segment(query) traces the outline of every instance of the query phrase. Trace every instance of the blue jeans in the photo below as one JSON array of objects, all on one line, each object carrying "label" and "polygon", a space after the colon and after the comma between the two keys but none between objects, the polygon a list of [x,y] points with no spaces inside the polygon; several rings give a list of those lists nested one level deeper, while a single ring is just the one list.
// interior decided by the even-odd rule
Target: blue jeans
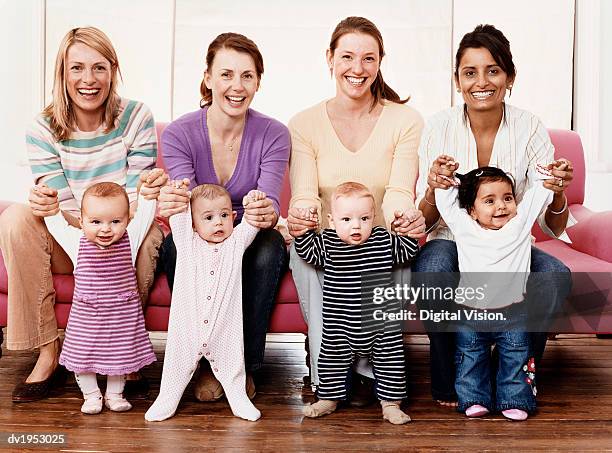
[{"label": "blue jeans", "polygon": [[[546,344],[548,329],[555,316],[560,310],[571,289],[571,274],[568,268],[556,258],[532,246],[531,253],[531,272],[528,279],[525,304],[531,319],[541,319],[540,325],[530,333],[531,345],[537,364],[542,356]],[[412,266],[413,286],[421,284],[442,287],[456,287],[458,280],[458,262],[456,245],[454,241],[436,239],[426,243],[420,251]],[[455,388],[455,334],[450,326],[445,333],[425,323],[430,342],[431,392],[434,400],[453,401],[457,399]],[[420,309],[444,307],[445,301],[417,302]],[[440,273],[440,276],[431,281],[433,273]],[[419,273],[426,273],[424,278]]]},{"label": "blue jeans", "polygon": [[[271,313],[280,284],[281,279],[288,267],[288,256],[283,237],[277,230],[271,229],[260,230],[253,242],[246,250],[243,256],[242,267],[242,279],[243,325],[245,364],[247,372],[255,372],[263,366],[265,343]],[[171,234],[164,239],[160,253],[159,266],[158,270],[163,270],[166,274],[169,286],[172,292],[176,262],[176,250]]]},{"label": "blue jeans", "polygon": [[[455,362],[457,373],[455,385],[459,403],[458,410],[463,413],[468,407],[477,404],[481,405],[492,411],[499,411],[516,408],[531,412],[536,409],[536,402],[532,387],[535,383],[531,384],[527,382],[527,372],[522,368],[528,364],[530,357],[530,339],[528,333],[516,330],[501,332],[481,332],[470,329],[461,330],[456,334],[457,348],[455,356]],[[495,343],[498,353],[498,362],[496,367],[491,363],[491,347]],[[491,375],[494,368],[497,368],[494,390],[492,383]]]}]

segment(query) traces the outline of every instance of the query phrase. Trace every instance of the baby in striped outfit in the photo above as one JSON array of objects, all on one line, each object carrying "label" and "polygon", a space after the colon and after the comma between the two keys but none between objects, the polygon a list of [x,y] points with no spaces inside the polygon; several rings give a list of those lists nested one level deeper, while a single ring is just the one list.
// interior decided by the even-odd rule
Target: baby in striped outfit
[{"label": "baby in striped outfit", "polygon": [[[390,285],[392,265],[407,263],[415,256],[418,250],[417,240],[390,233],[383,227],[374,226],[375,204],[372,194],[363,184],[348,182],[338,186],[332,195],[329,219],[330,228],[318,233],[311,230],[295,238],[295,251],[307,263],[324,268],[323,299],[323,326],[321,350],[318,361],[319,383],[317,390],[318,402],[304,407],[303,412],[307,417],[319,417],[336,411],[338,402],[347,398],[347,379],[351,365],[358,358],[370,358],[373,364],[377,396],[381,403],[384,419],[394,424],[403,424],[410,421],[410,417],[400,409],[401,402],[406,396],[406,386],[402,332],[399,323],[384,323],[372,326],[368,314],[371,300],[368,296],[373,284],[379,286]],[[309,216],[305,209],[301,216],[310,220],[316,220],[316,214]]]},{"label": "baby in striped outfit", "polygon": [[[221,384],[234,415],[253,422],[260,418],[261,414],[248,397],[245,389],[246,381],[244,355],[242,309],[242,255],[260,230],[244,220],[234,228],[233,223],[236,217],[229,194],[223,187],[212,184],[204,184],[192,189],[190,203],[186,204],[185,211],[169,217],[177,253],[176,272],[160,391],[157,399],[145,415],[147,421],[161,421],[173,416],[184,392],[201,358],[207,359],[215,376]],[[265,193],[252,189],[243,200],[243,205],[266,198]],[[178,187],[189,187],[189,180],[174,183]]]},{"label": "baby in striped outfit", "polygon": [[114,182],[102,182],[93,185],[84,192],[81,204],[80,230],[68,224],[61,212],[45,219],[49,231],[73,262],[75,286],[72,304],[59,363],[75,373],[76,380],[84,396],[81,412],[88,414],[101,413],[104,399],[98,386],[96,373],[107,376],[107,385],[103,404],[112,411],[120,412],[129,410],[133,407],[123,396],[126,375],[137,371],[156,360],[145,325],[137,283],[135,265],[137,253],[154,219],[156,202],[139,195],[137,208],[134,218],[130,221],[128,196],[124,188]]}]

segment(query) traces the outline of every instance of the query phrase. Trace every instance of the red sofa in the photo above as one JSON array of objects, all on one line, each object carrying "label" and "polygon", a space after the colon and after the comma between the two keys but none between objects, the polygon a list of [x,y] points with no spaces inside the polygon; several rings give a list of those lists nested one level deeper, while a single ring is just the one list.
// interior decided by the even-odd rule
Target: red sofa
[{"label": "red sofa", "polygon": [[[582,145],[576,132],[561,130],[549,130],[557,155],[565,157],[573,162],[575,179],[567,193],[570,210],[580,223],[567,230],[573,242],[569,245],[544,235],[536,224],[533,231],[538,241],[535,245],[560,259],[575,273],[572,294],[567,303],[568,311],[573,314],[568,318],[559,321],[555,326],[555,332],[612,333],[612,215],[612,211],[594,213],[583,206],[585,187],[585,167]],[[270,333],[306,333],[307,329],[299,309],[297,293],[289,271],[283,279],[272,315]],[[167,330],[170,304],[170,294],[165,275],[160,275],[156,279],[145,309],[146,326],[150,330]],[[73,290],[73,277],[68,275],[53,275],[57,295],[55,308],[60,328],[66,326]],[[7,276],[3,260],[0,256],[0,326],[6,326]],[[588,313],[576,313],[576,308],[593,293],[595,287],[601,291],[600,296]],[[289,185],[286,177],[281,197],[282,214],[286,216],[290,195]],[[11,203],[0,201],[0,213]],[[166,125],[157,124],[158,136]],[[415,324],[415,331],[422,331],[422,326]]]}]

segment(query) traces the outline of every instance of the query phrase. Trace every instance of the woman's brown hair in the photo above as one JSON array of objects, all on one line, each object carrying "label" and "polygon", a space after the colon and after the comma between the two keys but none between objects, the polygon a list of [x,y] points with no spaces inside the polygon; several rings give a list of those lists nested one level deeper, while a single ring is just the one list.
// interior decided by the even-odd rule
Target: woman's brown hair
[{"label": "woman's brown hair", "polygon": [[[210,44],[207,51],[206,59],[207,71],[211,69],[217,52],[222,49],[231,49],[241,53],[245,53],[251,56],[254,62],[257,75],[258,82],[260,81],[264,71],[264,67],[263,58],[256,44],[251,40],[243,35],[236,33],[229,32],[218,35]],[[212,91],[206,86],[204,78],[200,85],[200,91],[202,98],[199,104],[201,108],[212,104]]]},{"label": "woman's brown hair", "polygon": [[[369,35],[376,40],[379,48],[379,55],[381,63],[385,53],[383,39],[380,32],[373,22],[365,18],[356,16],[350,16],[339,22],[332,34],[329,47],[332,57],[336,49],[339,40],[344,34],[355,33],[360,33]],[[403,100],[399,96],[390,86],[385,83],[381,70],[379,69],[376,78],[370,87],[371,92],[374,98],[372,108],[382,100],[387,100],[395,103],[404,104],[410,99],[409,97]]]},{"label": "woman's brown hair", "polygon": [[58,141],[66,140],[75,129],[76,121],[74,111],[71,107],[72,102],[67,92],[66,77],[67,72],[66,63],[69,47],[76,43],[81,43],[99,52],[111,65],[111,80],[109,93],[104,105],[105,109],[104,115],[105,133],[109,132],[114,128],[119,112],[120,98],[117,92],[117,74],[121,76],[117,54],[109,38],[100,30],[94,27],[79,27],[71,30],[65,35],[60,45],[56,58],[52,96],[52,101],[43,111],[43,115],[50,119],[50,127],[54,137]]}]

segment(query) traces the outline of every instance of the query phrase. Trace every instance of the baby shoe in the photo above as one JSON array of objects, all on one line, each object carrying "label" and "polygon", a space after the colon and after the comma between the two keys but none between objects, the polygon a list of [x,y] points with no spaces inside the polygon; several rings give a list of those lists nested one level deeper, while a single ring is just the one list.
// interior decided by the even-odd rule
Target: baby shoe
[{"label": "baby shoe", "polygon": [[112,411],[119,412],[129,411],[133,407],[123,396],[123,394],[110,393],[106,392],[104,400],[105,406]]},{"label": "baby shoe", "polygon": [[528,418],[528,414],[526,411],[519,409],[508,409],[502,411],[503,416],[511,420],[518,421],[522,421]]},{"label": "baby shoe", "polygon": [[82,403],[81,412],[87,414],[99,414],[102,410],[102,395],[99,389],[96,391],[91,393],[87,395],[85,395],[85,399],[83,405]]},{"label": "baby shoe", "polygon": [[481,405],[476,404],[471,406],[467,408],[465,412],[466,416],[471,418],[484,416],[485,415],[489,413],[489,410],[485,407]]}]

